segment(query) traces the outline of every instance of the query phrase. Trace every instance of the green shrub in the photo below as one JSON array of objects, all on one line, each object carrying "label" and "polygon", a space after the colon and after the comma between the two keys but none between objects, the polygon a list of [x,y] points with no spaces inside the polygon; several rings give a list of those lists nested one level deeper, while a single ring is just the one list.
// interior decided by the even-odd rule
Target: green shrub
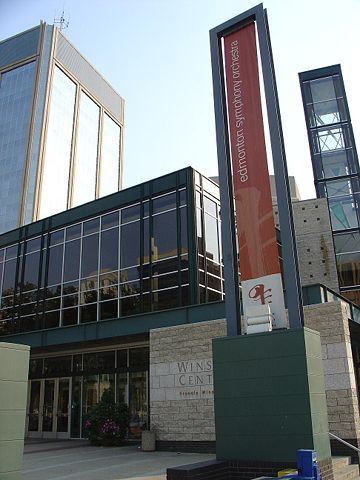
[{"label": "green shrub", "polygon": [[112,393],[106,390],[103,394],[100,402],[92,407],[88,412],[84,419],[84,429],[85,435],[90,441],[92,445],[101,445],[105,446],[110,445],[119,445],[125,437],[128,431],[130,417],[127,405],[123,403],[116,403],[114,402]]}]

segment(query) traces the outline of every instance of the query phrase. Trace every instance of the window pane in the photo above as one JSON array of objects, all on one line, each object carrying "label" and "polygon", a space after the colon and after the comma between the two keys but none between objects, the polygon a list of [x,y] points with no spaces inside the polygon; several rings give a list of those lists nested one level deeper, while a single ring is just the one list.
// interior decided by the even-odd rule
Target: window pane
[{"label": "window pane", "polygon": [[24,259],[25,261],[24,273],[23,290],[27,291],[28,290],[32,290],[38,287],[39,266],[40,256],[40,251],[34,253],[26,255]]},{"label": "window pane", "polygon": [[149,218],[145,218],[143,224],[143,253],[144,251],[143,259],[143,263],[148,263],[150,260],[150,256],[149,249],[150,243],[149,222]]},{"label": "window pane", "polygon": [[111,227],[116,226],[119,224],[119,212],[117,211],[103,216],[101,218],[101,229],[104,230]]},{"label": "window pane", "polygon": [[333,230],[339,230],[351,228],[356,228],[359,226],[357,217],[356,212],[356,206],[352,196],[344,199],[339,198],[335,200],[329,199],[329,205],[331,220]]},{"label": "window pane", "polygon": [[140,293],[140,281],[134,281],[136,282],[132,282],[121,284],[120,287],[120,296],[123,297],[134,295]]},{"label": "window pane", "polygon": [[126,368],[127,366],[127,352],[129,352],[125,349],[121,350],[118,350],[117,353],[117,368]]},{"label": "window pane", "polygon": [[360,251],[360,233],[354,232],[355,233],[343,234],[334,236],[335,253],[339,254],[340,253],[353,252]]},{"label": "window pane", "polygon": [[73,280],[79,278],[80,254],[80,240],[74,240],[65,244],[65,248],[64,271],[64,276],[63,281],[65,282]]},{"label": "window pane", "polygon": [[360,252],[356,253],[337,255],[337,263],[339,274],[340,286],[355,286],[360,285]]},{"label": "window pane", "polygon": [[312,107],[312,111],[311,120],[312,126],[321,126],[341,122],[340,113],[338,107],[338,103],[335,99],[330,101],[327,101],[314,104]]},{"label": "window pane", "polygon": [[128,223],[132,221],[137,220],[140,218],[140,204],[136,205],[125,208],[121,210],[121,224],[123,224]]},{"label": "window pane", "polygon": [[93,322],[97,320],[97,304],[94,304],[90,305],[85,305],[80,307],[80,322],[82,323]]},{"label": "window pane", "polygon": [[58,230],[54,232],[51,232],[50,234],[49,245],[53,246],[63,242],[64,240],[64,230]]},{"label": "window pane", "polygon": [[16,265],[17,261],[18,260],[14,259],[4,263],[4,270],[3,287],[2,294],[3,298],[4,296],[13,295],[14,292],[15,282]]},{"label": "window pane", "polygon": [[140,264],[140,221],[121,226],[121,268],[124,268]]},{"label": "window pane", "polygon": [[128,399],[128,388],[127,373],[119,373],[117,376],[117,400],[118,402],[127,403]]},{"label": "window pane", "polygon": [[153,261],[168,257],[175,256],[177,255],[177,234],[176,209],[153,217],[152,261]]},{"label": "window pane", "polygon": [[83,236],[88,235],[99,231],[100,222],[100,218],[98,217],[84,222],[83,227]]},{"label": "window pane", "polygon": [[102,320],[106,319],[117,318],[118,316],[118,304],[117,300],[111,300],[113,301],[101,302],[100,305],[100,319]]},{"label": "window pane", "polygon": [[172,273],[172,274],[155,277],[152,278],[152,290],[157,290],[164,289],[176,286],[179,284],[179,278],[178,273]]},{"label": "window pane", "polygon": [[114,228],[101,233],[101,239],[100,262],[100,273],[104,273],[118,269],[118,254],[119,232],[119,228]]},{"label": "window pane", "polygon": [[77,224],[69,227],[66,230],[66,240],[70,240],[78,238],[81,236],[81,224]]},{"label": "window pane", "polygon": [[206,256],[212,260],[218,263],[220,262],[220,257],[219,250],[217,220],[209,215],[205,214],[204,219],[205,217],[205,234],[206,252]]},{"label": "window pane", "polygon": [[160,310],[174,308],[179,306],[179,300],[178,296],[179,288],[174,289],[159,291],[153,293],[153,310]]},{"label": "window pane", "polygon": [[29,253],[34,252],[41,249],[41,237],[37,237],[37,238],[29,240],[26,243],[26,253]]},{"label": "window pane", "polygon": [[336,177],[349,174],[349,170],[347,156],[347,151],[334,151],[332,152],[324,152],[321,156],[323,168],[323,174],[319,174],[325,178],[332,177]]},{"label": "window pane", "polygon": [[63,245],[59,245],[51,248],[50,247],[48,257],[49,261],[48,266],[48,270],[47,285],[53,285],[61,283],[62,264],[63,256]]},{"label": "window pane", "polygon": [[146,370],[149,366],[149,349],[148,347],[144,347],[142,348],[131,348],[129,351],[129,367],[132,368],[136,368],[141,367]]},{"label": "window pane", "polygon": [[23,175],[26,156],[28,133],[32,103],[33,87],[36,69],[35,61],[1,74],[0,83],[0,160],[1,167],[0,174],[0,232],[8,231],[17,227],[17,218],[20,205],[20,198],[22,190]]},{"label": "window pane", "polygon": [[82,255],[81,276],[82,278],[97,274],[98,268],[98,257],[99,239],[99,235],[95,234],[83,238],[82,243]]},{"label": "window pane", "polygon": [[120,300],[120,312],[121,316],[133,315],[140,312],[140,297],[138,294],[137,296],[127,297]]},{"label": "window pane", "polygon": [[111,371],[115,369],[115,351],[111,350],[112,351],[108,351],[95,353],[84,354],[83,359],[84,371],[89,372],[102,372]]},{"label": "window pane", "polygon": [[76,307],[74,308],[68,308],[63,310],[62,313],[62,325],[65,326],[73,325],[77,324],[78,316],[78,308]]},{"label": "window pane", "polygon": [[174,192],[169,194],[153,199],[153,214],[159,213],[168,210],[176,208],[176,193]]},{"label": "window pane", "polygon": [[76,154],[74,166],[73,207],[95,199],[97,159],[99,124],[99,119],[100,111],[98,106],[82,91],[80,93],[80,104],[78,122],[78,126],[76,150]]},{"label": "window pane", "polygon": [[70,160],[72,140],[72,136],[76,90],[76,85],[55,65],[50,104],[50,112],[48,124],[45,154],[43,169],[40,208],[39,217],[43,218],[66,209],[67,205]]},{"label": "window pane", "polygon": [[319,102],[336,98],[333,80],[332,76],[324,78],[313,80],[310,81],[310,85],[312,97],[313,102]]},{"label": "window pane", "polygon": [[188,238],[187,233],[188,235],[187,228],[187,208],[181,208],[180,210],[180,214],[181,234],[181,243],[180,254],[184,254],[188,252]]},{"label": "window pane", "polygon": [[327,196],[330,197],[349,195],[353,193],[351,184],[349,180],[337,180],[339,181],[327,182],[326,181],[327,192]]},{"label": "window pane", "polygon": [[120,128],[108,115],[104,114],[103,121],[103,128],[102,151],[101,161],[100,180],[100,196],[107,195],[118,191],[119,170],[120,160]]}]

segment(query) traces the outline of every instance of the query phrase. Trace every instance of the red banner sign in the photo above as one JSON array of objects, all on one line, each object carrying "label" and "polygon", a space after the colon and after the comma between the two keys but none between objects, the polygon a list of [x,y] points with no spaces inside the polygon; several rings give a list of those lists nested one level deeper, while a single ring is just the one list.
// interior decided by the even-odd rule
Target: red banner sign
[{"label": "red banner sign", "polygon": [[[261,105],[255,24],[251,23],[224,38],[224,50],[226,81],[228,115],[235,201],[241,277],[244,307],[248,304],[253,305],[273,303],[276,297],[283,304],[280,268],[273,213]],[[271,286],[266,284],[264,277],[272,278]],[[248,283],[246,286],[246,280],[255,280]]]}]

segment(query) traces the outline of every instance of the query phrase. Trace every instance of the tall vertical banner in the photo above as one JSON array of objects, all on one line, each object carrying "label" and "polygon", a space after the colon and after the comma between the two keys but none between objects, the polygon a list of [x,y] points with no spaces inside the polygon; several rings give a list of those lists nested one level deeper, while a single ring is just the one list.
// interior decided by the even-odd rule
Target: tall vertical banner
[{"label": "tall vertical banner", "polygon": [[227,107],[235,202],[243,305],[245,314],[249,311],[249,307],[268,304],[274,317],[273,328],[285,328],[286,322],[282,282],[272,205],[261,104],[255,24],[254,22],[224,37],[224,58],[226,79]]}]

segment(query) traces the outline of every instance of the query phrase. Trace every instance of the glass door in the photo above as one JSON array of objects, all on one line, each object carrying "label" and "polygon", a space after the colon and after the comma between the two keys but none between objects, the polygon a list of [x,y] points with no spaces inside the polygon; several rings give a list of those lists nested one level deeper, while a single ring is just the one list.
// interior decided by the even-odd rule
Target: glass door
[{"label": "glass door", "polygon": [[57,405],[56,422],[56,428],[57,438],[70,438],[70,378],[59,378],[58,381]]},{"label": "glass door", "polygon": [[71,385],[70,378],[58,378],[52,379],[31,380],[29,390],[28,413],[28,423],[27,432],[29,437],[52,438],[70,438],[70,389]]},{"label": "glass door", "polygon": [[29,393],[28,420],[27,430],[28,432],[28,436],[34,437],[39,436],[40,428],[40,416],[41,418],[40,410],[41,412],[40,404],[42,381],[40,380],[31,380],[29,388]]}]

